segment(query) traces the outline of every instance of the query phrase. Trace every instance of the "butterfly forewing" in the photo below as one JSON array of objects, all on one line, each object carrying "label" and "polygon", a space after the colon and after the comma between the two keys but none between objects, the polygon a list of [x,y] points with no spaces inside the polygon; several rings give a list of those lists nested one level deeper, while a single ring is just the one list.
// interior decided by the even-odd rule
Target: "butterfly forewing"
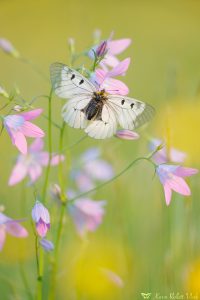
[{"label": "butterfly forewing", "polygon": [[141,126],[145,123],[151,120],[151,119],[155,113],[155,111],[153,107],[141,101],[131,98],[118,95],[109,95],[108,98],[108,104],[111,109],[115,112],[117,120],[122,128],[126,129],[130,129],[130,130]]},{"label": "butterfly forewing", "polygon": [[57,96],[67,99],[77,95],[84,94],[93,94],[96,90],[95,86],[86,78],[83,76],[78,72],[61,63],[53,63],[50,68],[51,80],[53,88]]}]

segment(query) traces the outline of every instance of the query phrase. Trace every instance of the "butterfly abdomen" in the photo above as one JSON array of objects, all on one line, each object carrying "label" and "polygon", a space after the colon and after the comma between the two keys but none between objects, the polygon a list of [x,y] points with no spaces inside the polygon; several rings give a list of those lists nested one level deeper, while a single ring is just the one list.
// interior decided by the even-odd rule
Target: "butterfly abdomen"
[{"label": "butterfly abdomen", "polygon": [[96,120],[100,118],[103,106],[103,102],[93,98],[89,103],[84,110],[85,114],[86,114],[86,118],[89,120],[94,120],[94,119]]}]

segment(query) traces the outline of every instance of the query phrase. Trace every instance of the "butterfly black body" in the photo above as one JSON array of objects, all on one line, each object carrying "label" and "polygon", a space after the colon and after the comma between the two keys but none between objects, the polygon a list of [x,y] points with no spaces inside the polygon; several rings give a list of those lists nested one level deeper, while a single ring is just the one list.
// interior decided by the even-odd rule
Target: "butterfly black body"
[{"label": "butterfly black body", "polygon": [[100,90],[102,91],[92,93],[94,94],[91,100],[88,104],[84,110],[83,110],[86,116],[87,120],[99,120],[101,119],[101,115],[104,103],[107,101],[107,97],[105,91],[106,90]]}]

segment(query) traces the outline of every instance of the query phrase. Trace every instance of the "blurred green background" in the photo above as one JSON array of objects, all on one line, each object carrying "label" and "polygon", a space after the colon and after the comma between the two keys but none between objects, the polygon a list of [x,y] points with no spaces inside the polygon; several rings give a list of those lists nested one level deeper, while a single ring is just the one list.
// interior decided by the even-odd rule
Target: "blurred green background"
[{"label": "blurred green background", "polygon": [[[157,116],[150,126],[141,132],[141,140],[134,142],[123,142],[113,138],[105,141],[96,141],[88,138],[68,153],[65,164],[66,172],[66,183],[72,160],[90,146],[101,147],[104,158],[111,162],[117,172],[132,160],[147,153],[147,136],[167,138],[170,144],[188,153],[187,166],[198,167],[200,162],[200,143],[199,139],[200,123],[200,54],[200,41],[199,37],[200,27],[200,1],[118,1],[80,1],[50,1],[0,0],[0,36],[10,40],[23,56],[34,62],[49,77],[49,64],[56,61],[68,63],[69,59],[67,40],[71,37],[75,38],[77,51],[81,51],[92,44],[92,35],[95,29],[101,29],[103,38],[109,37],[111,31],[114,31],[114,39],[129,37],[134,42],[120,58],[131,57],[132,63],[124,80],[130,88],[130,96],[149,102],[157,109]],[[166,207],[162,188],[157,178],[153,178],[153,168],[145,162],[141,162],[122,177],[98,192],[94,198],[107,200],[106,214],[103,223],[95,233],[89,235],[87,243],[80,241],[71,222],[67,217],[64,228],[57,284],[57,299],[80,299],[84,300],[109,299],[143,299],[141,293],[152,293],[151,299],[155,298],[156,293],[169,296],[170,292],[191,293],[191,297],[195,295],[200,299],[200,232],[199,175],[194,177],[189,181],[192,191],[192,196],[187,198],[174,194],[170,207]],[[33,292],[36,284],[36,273],[34,255],[34,240],[31,232],[29,238],[23,241],[15,238],[8,238],[0,257],[1,266],[0,277],[0,299],[26,299],[26,293],[20,276],[22,268],[27,272],[28,282]],[[14,218],[26,217],[30,214],[34,201],[32,188],[28,188],[25,182],[9,189],[7,183],[17,152],[11,144],[9,137],[4,131],[1,137],[1,172],[0,177],[1,189],[0,194],[1,202],[6,208],[6,214]],[[50,84],[44,80],[29,66],[0,52],[0,85],[10,91],[16,84],[25,100],[30,100],[35,96],[49,93]],[[116,287],[96,276],[95,269],[96,264],[114,270],[124,281],[124,288]],[[84,134],[80,130],[68,129],[65,136],[65,144],[70,145]],[[53,97],[53,120],[61,124],[60,111],[64,101]],[[58,150],[59,131],[53,128],[53,143],[54,151]],[[88,265],[87,272],[82,274],[78,267],[72,263],[77,260]],[[47,108],[47,102],[43,97],[35,102],[35,106]],[[47,121],[41,118],[37,122],[42,128],[47,129]],[[57,169],[51,172],[51,182],[57,182]],[[57,224],[57,218],[55,215],[52,226],[52,240]],[[49,206],[53,206],[54,214],[58,214],[49,197]],[[50,270],[47,266],[45,277],[47,280]],[[42,178],[37,184],[39,190],[42,185]],[[31,226],[27,223],[27,227],[31,230]],[[74,280],[78,274],[79,280]]]}]

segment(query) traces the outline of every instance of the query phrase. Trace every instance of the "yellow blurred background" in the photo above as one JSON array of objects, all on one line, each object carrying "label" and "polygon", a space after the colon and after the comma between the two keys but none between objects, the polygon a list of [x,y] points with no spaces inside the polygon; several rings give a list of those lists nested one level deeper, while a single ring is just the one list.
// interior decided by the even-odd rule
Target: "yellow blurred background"
[{"label": "yellow blurred background", "polygon": [[[0,36],[9,39],[23,56],[31,60],[48,76],[50,63],[58,61],[69,64],[68,38],[74,37],[78,53],[92,45],[94,29],[102,30],[102,38],[107,38],[114,30],[114,39],[130,37],[133,43],[120,58],[131,57],[131,65],[124,80],[130,89],[130,96],[143,100],[153,105],[157,112],[156,117],[150,126],[141,132],[141,140],[134,142],[123,142],[113,139],[105,141],[85,140],[71,151],[67,156],[65,167],[69,171],[70,161],[80,155],[82,151],[90,146],[100,146],[103,150],[104,158],[112,163],[116,172],[120,171],[126,164],[135,158],[148,153],[146,137],[166,138],[169,144],[189,154],[185,165],[198,168],[200,161],[200,143],[199,139],[200,125],[200,41],[199,37],[200,27],[200,1],[146,1],[127,0],[93,1],[86,0],[66,1],[56,0],[50,1],[0,0]],[[153,174],[152,168],[144,162],[137,165],[117,181],[96,193],[95,199],[107,199],[106,215],[103,223],[96,233],[90,235],[86,244],[78,238],[68,217],[64,228],[57,288],[57,299],[100,300],[122,300],[142,299],[141,293],[152,292],[152,298],[157,292],[163,295],[173,292],[199,292],[200,300],[200,282],[199,261],[200,257],[199,188],[199,175],[189,181],[192,191],[192,197],[184,198],[175,194],[170,207],[166,207],[162,188]],[[23,283],[19,276],[21,265],[28,274],[28,281],[33,291],[35,287],[35,270],[33,234],[25,241],[9,237],[0,256],[1,268],[0,282],[1,292],[0,299],[26,299]],[[6,208],[6,213],[14,218],[28,217],[34,202],[32,190],[22,183],[9,189],[7,183],[17,152],[12,146],[9,138],[4,131],[0,139],[1,146],[0,166],[1,202]],[[42,78],[27,65],[0,52],[0,85],[11,91],[14,86],[18,87],[24,99],[29,100],[36,96],[50,93],[50,83]],[[124,287],[118,287],[107,279],[96,268],[112,269],[124,280]],[[64,143],[70,145],[84,134],[80,130],[68,129]],[[53,120],[61,124],[60,112],[63,102],[54,96],[53,105]],[[58,151],[58,130],[53,128],[53,143],[54,151]],[[35,106],[47,109],[47,102],[43,97],[35,101]],[[41,118],[37,123],[43,128],[47,128],[47,121]],[[57,173],[55,169],[50,176],[51,183],[56,181]],[[45,275],[48,280],[48,266]],[[52,226],[56,226],[57,216]],[[27,223],[27,227],[31,230],[31,225]],[[38,188],[42,187],[39,181]]]}]

